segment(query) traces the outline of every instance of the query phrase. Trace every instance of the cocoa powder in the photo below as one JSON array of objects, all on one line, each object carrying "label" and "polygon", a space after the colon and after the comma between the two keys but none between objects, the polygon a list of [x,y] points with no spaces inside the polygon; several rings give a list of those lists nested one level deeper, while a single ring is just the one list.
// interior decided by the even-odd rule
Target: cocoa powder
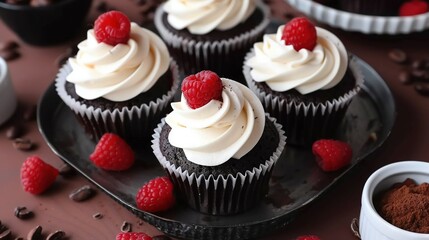
[{"label": "cocoa powder", "polygon": [[405,181],[394,185],[386,191],[383,192],[375,198],[376,208],[379,214],[388,222],[402,229],[418,233],[429,233],[429,183],[416,184],[416,182],[412,179],[406,179]]}]

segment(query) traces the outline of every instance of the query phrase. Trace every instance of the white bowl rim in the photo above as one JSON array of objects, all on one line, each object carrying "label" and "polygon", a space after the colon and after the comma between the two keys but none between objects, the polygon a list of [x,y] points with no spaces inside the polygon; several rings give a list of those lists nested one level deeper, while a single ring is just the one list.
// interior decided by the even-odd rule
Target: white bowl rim
[{"label": "white bowl rim", "polygon": [[429,234],[411,232],[411,231],[404,230],[391,224],[382,218],[377,212],[374,207],[372,199],[373,193],[374,188],[383,180],[390,176],[400,173],[409,172],[423,173],[429,175],[429,162],[414,160],[407,160],[389,164],[375,171],[367,180],[364,186],[362,194],[362,208],[366,208],[367,220],[371,222],[373,226],[377,226],[378,229],[383,231],[383,233],[392,239],[422,240],[429,240]]}]

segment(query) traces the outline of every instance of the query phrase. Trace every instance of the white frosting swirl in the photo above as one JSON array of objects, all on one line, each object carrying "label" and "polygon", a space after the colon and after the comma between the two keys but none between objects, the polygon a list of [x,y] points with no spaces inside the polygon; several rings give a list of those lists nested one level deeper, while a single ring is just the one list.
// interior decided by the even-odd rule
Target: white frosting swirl
[{"label": "white frosting swirl", "polygon": [[346,71],[348,64],[348,57],[347,52],[342,42],[333,34],[326,30],[316,27],[317,33],[317,43],[312,52],[304,48],[296,52],[292,45],[286,45],[283,39],[281,41],[284,25],[278,27],[277,34],[268,34],[264,35],[263,42],[254,43],[254,53],[256,54],[244,63],[252,68],[250,74],[256,82],[265,82],[272,90],[280,92],[286,91],[294,88],[302,94],[307,94],[319,90],[323,90],[331,88],[338,84],[342,79]]},{"label": "white frosting swirl", "polygon": [[170,61],[169,53],[166,46],[160,38],[149,30],[140,27],[135,23],[131,23],[131,27],[130,38],[126,44],[118,44],[114,46],[109,45],[102,42],[98,43],[95,37],[93,29],[87,31],[87,39],[78,44],[79,50],[75,58],[70,58],[69,61],[73,70],[67,77],[67,81],[75,84],[76,92],[80,97],[90,100],[102,97],[116,102],[128,100],[150,89],[163,74],[168,70]]},{"label": "white frosting swirl", "polygon": [[212,100],[202,107],[195,109],[190,109],[183,94],[180,102],[172,103],[173,111],[166,118],[166,123],[172,128],[168,138],[171,145],[183,149],[188,160],[194,163],[205,166],[216,166],[228,161],[231,157],[239,159],[251,150],[259,140],[262,135],[265,124],[265,112],[259,99],[245,86],[237,82],[227,79],[222,78],[223,85],[222,98],[222,102],[217,100]]},{"label": "white frosting swirl", "polygon": [[168,21],[170,25],[179,30],[187,28],[192,34],[205,34],[215,29],[220,30],[227,30],[232,28],[245,21],[254,11],[256,7],[255,0],[174,0],[168,0],[164,6],[164,10],[168,15]]}]

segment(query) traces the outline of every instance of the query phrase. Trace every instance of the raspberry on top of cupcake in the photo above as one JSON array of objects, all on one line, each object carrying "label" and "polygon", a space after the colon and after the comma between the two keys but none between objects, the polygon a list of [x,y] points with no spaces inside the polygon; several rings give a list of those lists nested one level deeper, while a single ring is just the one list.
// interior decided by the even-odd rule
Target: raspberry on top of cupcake
[{"label": "raspberry on top of cupcake", "polygon": [[348,55],[345,47],[341,41],[332,33],[324,29],[315,26],[306,18],[300,17],[292,20],[287,24],[279,27],[276,34],[268,34],[264,35],[263,42],[254,43],[254,56],[250,58],[244,63],[252,68],[250,74],[254,81],[259,82],[265,82],[273,91],[282,92],[295,89],[302,94],[307,94],[315,91],[329,89],[337,85],[343,78],[348,66]]},{"label": "raspberry on top of cupcake", "polygon": [[265,112],[258,98],[247,88],[243,85],[231,80],[220,78],[214,72],[208,71],[202,71],[194,75],[191,75],[184,79],[182,86],[182,94],[181,101],[172,103],[173,110],[166,118],[166,122],[171,128],[168,140],[175,147],[182,148],[188,160],[194,163],[204,166],[215,166],[220,165],[232,158],[239,159],[250,151],[257,143],[261,137],[265,126]]},{"label": "raspberry on top of cupcake", "polygon": [[73,71],[67,76],[67,80],[75,85],[77,95],[85,99],[91,100],[101,97],[113,101],[125,101],[133,98],[141,93],[149,90],[168,69],[170,64],[170,57],[167,48],[160,38],[150,31],[139,26],[133,22],[131,24],[127,16],[118,11],[110,11],[100,16],[95,22],[94,28],[87,31],[87,39],[78,44],[79,50],[76,57],[68,59]]}]

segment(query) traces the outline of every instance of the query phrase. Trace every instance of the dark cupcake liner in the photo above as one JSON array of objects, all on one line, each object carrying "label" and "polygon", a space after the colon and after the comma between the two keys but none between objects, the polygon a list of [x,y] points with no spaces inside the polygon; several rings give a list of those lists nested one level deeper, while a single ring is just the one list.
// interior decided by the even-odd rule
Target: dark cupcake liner
[{"label": "dark cupcake liner", "polygon": [[81,124],[92,139],[96,141],[105,133],[110,132],[117,134],[126,140],[131,144],[141,144],[141,141],[150,141],[151,136],[153,129],[160,120],[164,116],[178,89],[180,81],[178,67],[173,59],[168,70],[172,72],[173,81],[171,89],[155,100],[148,103],[144,103],[139,106],[134,106],[131,108],[125,107],[112,110],[108,109],[104,110],[83,104],[72,97],[66,92],[66,76],[73,70],[69,64],[65,64],[60,70],[55,81],[56,90],[58,94],[64,102],[75,114]]},{"label": "dark cupcake liner", "polygon": [[[266,111],[278,120],[285,128],[286,135],[288,139],[288,144],[307,147],[311,145],[315,140],[323,138],[330,138],[334,137],[336,130],[341,123],[352,100],[358,93],[363,85],[364,79],[363,75],[353,57],[349,57],[349,67],[356,80],[356,87],[339,97],[323,103],[313,104],[315,103],[306,104],[302,102],[298,103],[294,101],[289,102],[285,99],[275,96],[260,89],[250,75],[250,67],[243,64],[243,72],[248,86],[258,97],[261,101]],[[254,55],[253,49],[246,56],[246,60]]]},{"label": "dark cupcake liner", "polygon": [[222,175],[206,177],[202,174],[191,173],[186,170],[185,171],[179,166],[170,163],[162,154],[159,144],[160,133],[165,123],[164,118],[153,133],[152,148],[154,153],[158,160],[169,176],[173,183],[176,191],[191,208],[203,213],[215,215],[227,215],[234,214],[245,211],[262,200],[268,192],[269,182],[275,164],[284,150],[286,139],[281,125],[277,123],[275,119],[266,115],[274,124],[278,131],[279,135],[279,144],[274,153],[262,164],[257,168],[247,170],[244,174],[240,173],[233,173]]},{"label": "dark cupcake liner", "polygon": [[243,74],[236,69],[241,69],[241,64],[247,51],[251,48],[256,41],[262,38],[265,30],[269,23],[269,19],[270,11],[268,7],[262,4],[258,4],[258,8],[263,12],[263,21],[252,30],[244,33],[239,33],[235,37],[219,41],[198,41],[180,36],[168,30],[164,25],[162,21],[163,12],[163,4],[158,8],[155,14],[154,23],[159,33],[169,48],[172,55],[177,61],[179,66],[186,76],[204,70],[210,70],[215,72],[221,77],[225,77],[239,81]]}]

